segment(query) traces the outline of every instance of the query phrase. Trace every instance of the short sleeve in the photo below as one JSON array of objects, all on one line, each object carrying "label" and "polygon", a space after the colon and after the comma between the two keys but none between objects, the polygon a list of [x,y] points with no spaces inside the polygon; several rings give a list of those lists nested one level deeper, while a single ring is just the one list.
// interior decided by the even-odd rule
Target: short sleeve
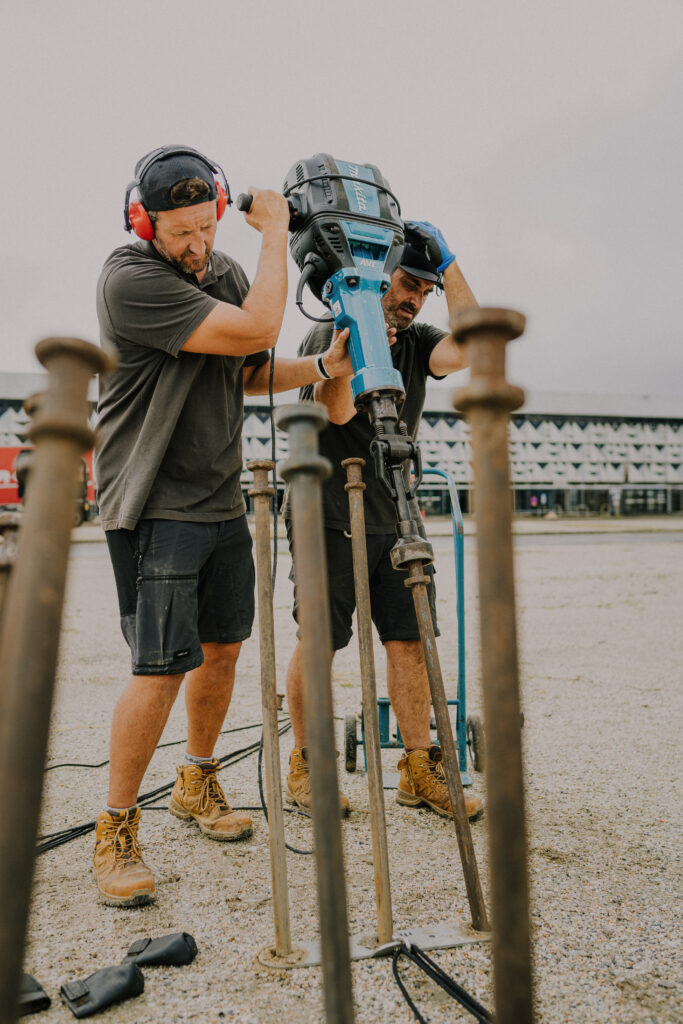
[{"label": "short sleeve", "polygon": [[447,336],[447,332],[428,324],[419,324],[414,325],[419,329],[418,341],[419,349],[423,364],[425,376],[437,380],[445,379],[445,376],[437,376],[430,371],[429,364],[432,353],[434,349],[443,338]]},{"label": "short sleeve", "polygon": [[103,283],[103,300],[115,335],[128,342],[154,349],[160,349],[176,357],[190,336],[219,302],[164,265],[151,262],[144,266],[137,264],[115,267]]},{"label": "short sleeve", "polygon": [[261,366],[270,361],[270,352],[267,350],[263,350],[249,355],[245,357],[243,365],[246,366]]}]

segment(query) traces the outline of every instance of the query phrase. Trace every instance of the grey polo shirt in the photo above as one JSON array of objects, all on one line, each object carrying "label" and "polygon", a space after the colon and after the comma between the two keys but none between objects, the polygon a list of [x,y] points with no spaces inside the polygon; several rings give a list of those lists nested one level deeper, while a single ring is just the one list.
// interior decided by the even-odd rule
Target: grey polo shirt
[{"label": "grey polo shirt", "polygon": [[140,242],[116,249],[105,262],[97,287],[97,308],[102,346],[115,352],[119,368],[100,379],[95,470],[103,529],[134,529],[140,519],[157,518],[209,523],[236,518],[246,511],[239,482],[242,466],[241,434],[243,422],[243,366],[265,364],[269,357],[266,351],[248,357],[205,355],[183,352],[182,346],[220,300],[241,306],[250,285],[240,265],[223,253],[214,252],[205,278],[199,285],[194,275],[183,274],[160,256],[150,242]]}]

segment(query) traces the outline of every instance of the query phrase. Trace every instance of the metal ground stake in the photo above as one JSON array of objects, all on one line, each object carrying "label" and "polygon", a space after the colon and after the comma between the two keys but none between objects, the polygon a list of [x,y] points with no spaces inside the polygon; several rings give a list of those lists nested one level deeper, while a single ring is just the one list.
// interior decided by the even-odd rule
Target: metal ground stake
[{"label": "metal ground stake", "polygon": [[268,474],[275,464],[267,460],[248,462],[247,467],[254,474],[254,485],[247,493],[254,499],[261,676],[264,757],[266,784],[275,934],[275,953],[277,957],[286,957],[292,953],[289,913],[283,803],[282,796],[278,725],[278,701],[276,689],[276,679],[269,507],[274,492],[268,481]]},{"label": "metal ground stake", "polygon": [[505,375],[506,343],[524,332],[525,318],[517,312],[503,309],[474,309],[461,312],[450,321],[454,339],[465,346],[471,384],[454,395],[454,405],[465,412],[470,423],[475,482],[475,509],[480,602],[483,695],[487,753],[487,782],[492,901],[495,999],[497,1024],[530,1024],[533,1018],[528,892],[527,849],[522,761],[511,522],[511,506],[507,433],[509,412],[523,404],[524,392],[508,384]]},{"label": "metal ground stake", "polygon": [[378,937],[380,946],[393,938],[393,924],[380,744],[371,614],[364,513],[362,471],[365,461],[360,458],[350,458],[341,462],[347,473],[346,490],[348,494],[353,553],[353,559],[362,688],[364,731],[367,753],[367,765],[377,913]]},{"label": "metal ground stake", "polygon": [[278,427],[289,434],[289,457],[282,469],[282,476],[291,484],[293,543],[304,680],[304,701],[308,755],[311,769],[313,823],[320,920],[325,1011],[328,1024],[350,1024],[354,1019],[350,963],[350,954],[341,828],[331,681],[331,636],[322,512],[322,479],[330,473],[330,463],[318,454],[317,434],[327,421],[326,409],[318,403],[300,403],[281,407],[275,412]]},{"label": "metal ground stake", "polygon": [[489,926],[471,834],[456,749],[436,644],[433,625],[426,588],[429,578],[424,574],[422,561],[410,561],[407,566],[409,574],[405,584],[411,588],[436,722],[450,802],[454,813],[454,822],[473,927],[476,931],[489,931]]},{"label": "metal ground stake", "polygon": [[110,368],[112,364],[100,348],[78,339],[52,338],[40,342],[36,348],[37,357],[49,371],[48,390],[40,402],[29,436],[35,444],[29,499],[23,518],[16,560],[6,596],[0,643],[0,817],[0,1024],[11,1024],[14,1020],[25,939],[54,682],[68,555],[81,453],[93,445],[93,434],[88,424],[87,388],[92,375]]}]

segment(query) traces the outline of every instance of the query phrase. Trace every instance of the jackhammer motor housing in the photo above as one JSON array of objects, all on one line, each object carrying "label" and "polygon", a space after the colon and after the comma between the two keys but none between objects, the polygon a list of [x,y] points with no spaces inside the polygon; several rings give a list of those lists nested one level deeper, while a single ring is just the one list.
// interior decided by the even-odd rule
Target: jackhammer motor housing
[{"label": "jackhammer motor housing", "polygon": [[302,272],[296,300],[302,309],[301,297],[305,284],[330,309],[337,329],[350,328],[349,350],[354,371],[352,390],[357,405],[374,392],[404,394],[400,373],[393,368],[380,297],[390,288],[390,275],[400,261],[404,242],[404,229],[399,204],[378,168],[370,164],[358,164],[336,160],[328,154],[321,153],[293,165],[285,179],[283,191],[290,204],[290,252]]},{"label": "jackhammer motor housing", "polygon": [[356,258],[382,259],[384,272],[389,276],[398,264],[404,241],[404,233],[399,206],[378,168],[370,164],[357,164],[336,160],[328,154],[322,153],[296,163],[286,175],[283,190],[296,210],[291,222],[290,251],[299,269],[303,271],[307,255],[312,253],[321,258],[321,265],[308,279],[309,287],[320,300],[325,283],[340,268],[354,265]]}]

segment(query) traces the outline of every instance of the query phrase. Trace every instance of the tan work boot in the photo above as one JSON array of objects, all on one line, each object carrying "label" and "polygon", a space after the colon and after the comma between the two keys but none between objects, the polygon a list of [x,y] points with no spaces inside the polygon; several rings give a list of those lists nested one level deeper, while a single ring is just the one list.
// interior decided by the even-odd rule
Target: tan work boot
[{"label": "tan work boot", "polygon": [[[433,745],[426,749],[419,748],[404,753],[398,764],[400,775],[397,790],[397,802],[403,805],[416,807],[425,804],[441,815],[453,817],[443,764],[441,747]],[[483,803],[478,797],[465,795],[466,810],[469,820],[476,820],[483,815]]]},{"label": "tan work boot", "polygon": [[94,863],[99,891],[103,902],[111,906],[122,907],[133,907],[151,902],[155,897],[155,888],[153,875],[143,860],[137,834],[141,814],[139,806],[119,813],[101,812],[97,819]]},{"label": "tan work boot", "polygon": [[[286,778],[286,786],[285,790],[287,801],[298,806],[301,811],[311,817],[312,798],[311,793],[310,770],[308,762],[306,748],[294,748],[291,752],[289,764],[289,772]],[[340,791],[339,795],[340,801],[340,813],[343,818],[350,814],[350,802],[344,793]]]},{"label": "tan work boot", "polygon": [[216,776],[219,763],[215,758],[201,764],[182,764],[177,769],[177,779],[173,789],[169,805],[170,813],[183,820],[194,820],[204,834],[215,840],[222,841],[229,841],[247,837],[252,834],[252,821],[247,815],[232,811]]}]

